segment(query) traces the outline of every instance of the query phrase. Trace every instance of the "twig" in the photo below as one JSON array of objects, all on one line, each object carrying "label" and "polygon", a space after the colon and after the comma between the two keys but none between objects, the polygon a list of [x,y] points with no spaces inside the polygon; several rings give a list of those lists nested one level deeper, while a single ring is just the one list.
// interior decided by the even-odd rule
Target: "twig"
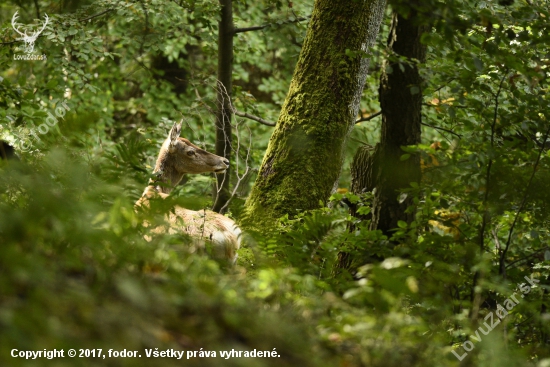
[{"label": "twig", "polygon": [[103,11],[94,15],[88,17],[83,19],[80,19],[81,22],[84,22],[95,18],[105,14],[115,9],[107,9]]},{"label": "twig", "polygon": [[[229,146],[231,150],[231,141],[228,137],[224,124],[224,120],[228,117],[229,124],[231,129],[231,115],[227,116],[225,105],[225,99],[227,96],[230,112],[233,112],[235,109],[232,104],[230,96],[224,84],[220,80],[216,80],[216,97],[217,99],[216,104],[221,112],[221,116],[216,115],[216,129],[220,128],[224,136],[224,143],[223,154],[220,156],[227,157],[228,155],[226,150]],[[216,207],[220,197],[220,193],[224,186],[226,179],[229,179],[229,175],[227,171],[221,175],[223,176],[220,183],[219,176],[216,176],[216,196],[212,207],[212,211]],[[223,214],[221,210],[218,213]],[[231,130],[228,132],[231,134]]]},{"label": "twig", "polygon": [[432,125],[422,122],[421,123],[422,125],[433,128],[437,130],[439,130],[447,132],[460,138],[463,136],[451,130],[444,128]]},{"label": "twig", "polygon": [[234,28],[234,34],[247,32],[250,31],[262,30],[275,24],[282,25],[299,22],[309,19],[312,16],[306,16],[308,17],[303,17],[297,18],[293,20],[289,20],[281,23],[271,23],[264,25],[259,26],[255,26],[239,28]]},{"label": "twig", "polygon": [[209,112],[215,116],[216,112],[209,106],[208,106],[206,102],[203,102],[203,100],[199,93],[198,89],[196,87],[195,89],[195,93],[197,97],[197,98],[204,106]]},{"label": "twig", "polygon": [[256,116],[243,112],[241,112],[237,110],[232,106],[233,108],[233,113],[238,116],[246,118],[259,122],[264,125],[268,126],[272,126],[272,127],[276,125],[275,123],[268,121]]},{"label": "twig", "polygon": [[366,142],[363,141],[358,139],[351,136],[350,135],[349,139],[356,142],[361,144],[362,145],[366,145],[372,147],[371,145]]},{"label": "twig", "polygon": [[368,121],[382,114],[382,111],[380,111],[366,117],[362,117],[356,120],[355,123],[356,124],[363,122]]},{"label": "twig", "polygon": [[433,93],[437,93],[437,92],[445,87],[450,83],[456,79],[454,76],[453,78],[452,78],[444,84],[436,89],[435,89]]},{"label": "twig", "polygon": [[[244,173],[240,177],[238,172],[239,168],[239,157],[238,155],[240,147],[240,140],[238,132],[238,124],[235,125],[237,132],[236,134],[237,138],[237,148],[235,156],[236,167],[235,171],[237,179],[237,183],[236,183],[230,196],[224,205],[220,210],[220,214],[221,213],[225,212],[226,208],[227,208],[231,201],[235,196],[240,186],[243,181],[247,176],[250,170],[250,166],[248,164],[250,158],[251,144],[248,145],[245,161],[246,168]],[[247,125],[246,128],[248,129],[249,137],[249,142],[253,141],[252,140],[252,134],[250,129]]]},{"label": "twig", "polygon": [[261,30],[270,26],[272,25],[270,24],[266,24],[268,25],[256,26],[247,27],[239,28],[235,28],[234,33],[234,34],[248,32],[248,31],[252,31]]},{"label": "twig", "polygon": [[547,246],[543,248],[535,251],[535,252],[527,256],[514,261],[505,266],[508,268],[517,263],[525,260],[536,255],[540,252],[550,249],[550,246]]},{"label": "twig", "polygon": [[435,108],[440,106],[441,105],[447,105],[447,106],[456,108],[465,109],[469,107],[465,105],[454,105],[443,103],[439,104],[439,105],[428,103],[422,103],[423,106]]}]

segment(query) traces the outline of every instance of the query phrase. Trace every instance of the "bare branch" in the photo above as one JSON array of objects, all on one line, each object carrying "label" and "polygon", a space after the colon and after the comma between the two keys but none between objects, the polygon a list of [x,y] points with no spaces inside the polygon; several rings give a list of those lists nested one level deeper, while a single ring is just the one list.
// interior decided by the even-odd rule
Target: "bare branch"
[{"label": "bare branch", "polygon": [[382,111],[380,111],[366,117],[362,117],[356,120],[355,123],[356,124],[367,121],[369,121],[374,118],[382,114]]},{"label": "bare branch", "polygon": [[447,106],[455,108],[464,109],[465,109],[469,107],[465,105],[459,105],[443,104],[443,103],[438,105],[429,103],[422,103],[422,105],[427,107],[436,108],[443,105],[447,105]]},{"label": "bare branch", "polygon": [[437,126],[432,125],[422,122],[421,123],[422,125],[433,128],[437,130],[445,131],[446,132],[456,136],[459,138],[460,138],[463,136],[451,130]]},{"label": "bare branch", "polygon": [[115,9],[106,9],[106,10],[96,14],[88,17],[86,18],[80,19],[81,22],[84,22],[95,18],[105,14],[114,10]]},{"label": "bare branch", "polygon": [[543,248],[535,251],[535,252],[524,257],[514,261],[505,266],[508,268],[519,262],[524,261],[534,256],[537,256],[539,252],[545,251],[550,249],[550,246],[547,246]]},{"label": "bare branch", "polygon": [[207,103],[203,101],[202,97],[201,97],[197,88],[195,88],[195,93],[197,97],[197,98],[211,114],[215,116],[216,112],[209,106],[208,105]]},{"label": "bare branch", "polygon": [[455,78],[453,77],[444,84],[434,90],[433,93],[436,93],[445,87],[449,84],[457,78]]},{"label": "bare branch", "polygon": [[[240,148],[240,140],[238,130],[239,123],[235,125],[236,130],[237,144],[237,149],[233,151],[235,151],[235,155],[236,159],[235,158],[236,167],[235,169],[237,181],[230,196],[224,205],[220,210],[220,212],[224,212],[227,208],[232,199],[235,197],[238,190],[240,186],[248,175],[250,171],[250,166],[248,165],[250,158],[251,144],[248,145],[245,161],[245,172],[239,177],[239,155],[238,155]],[[252,142],[252,134],[250,128],[246,125],[249,135],[249,143]]]},{"label": "bare branch", "polygon": [[[224,84],[220,80],[216,80],[216,97],[217,99],[216,104],[220,106],[225,106],[225,98],[227,97],[229,101],[230,107],[232,106],[230,97]],[[213,204],[211,210],[215,209],[220,198],[220,193],[223,188],[227,175],[225,173],[220,177],[224,177],[220,180],[219,179],[220,176],[216,176],[216,196]],[[228,144],[231,148],[231,141],[228,142],[227,135],[225,129],[221,128],[222,133],[223,132],[225,144],[224,143],[222,156],[227,156],[226,151]],[[219,119],[216,114],[216,129],[219,129],[218,124],[222,119],[222,123],[226,116],[225,109],[223,107],[218,110],[222,113]]]},{"label": "bare branch", "polygon": [[272,122],[268,121],[256,116],[243,112],[238,111],[234,105],[233,104],[230,98],[229,97],[229,102],[230,108],[232,113],[238,116],[250,119],[261,123],[267,126],[275,126],[276,124]]},{"label": "bare branch", "polygon": [[261,30],[271,26],[271,24],[266,24],[268,25],[256,26],[241,28],[235,28],[234,33],[234,34],[248,32],[248,31],[252,31]]},{"label": "bare branch", "polygon": [[246,118],[259,122],[264,125],[268,126],[272,126],[272,127],[276,125],[277,124],[263,119],[259,117],[243,112],[241,112],[237,110],[232,106],[233,108],[233,113],[238,116]]}]

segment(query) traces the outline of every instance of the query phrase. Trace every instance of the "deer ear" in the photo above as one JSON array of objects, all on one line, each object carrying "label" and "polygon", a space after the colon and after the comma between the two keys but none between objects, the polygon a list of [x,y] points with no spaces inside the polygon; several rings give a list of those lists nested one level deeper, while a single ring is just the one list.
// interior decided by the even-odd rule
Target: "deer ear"
[{"label": "deer ear", "polygon": [[181,131],[181,123],[175,123],[172,128],[169,134],[170,143],[170,147],[175,147],[177,140],[180,135]]}]

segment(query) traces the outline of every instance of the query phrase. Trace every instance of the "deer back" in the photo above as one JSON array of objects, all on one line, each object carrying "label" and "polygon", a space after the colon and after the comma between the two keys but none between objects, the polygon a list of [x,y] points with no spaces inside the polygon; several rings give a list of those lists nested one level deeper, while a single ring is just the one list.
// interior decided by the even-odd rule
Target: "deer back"
[{"label": "deer back", "polygon": [[[150,199],[155,197],[165,199],[172,190],[181,180],[184,174],[192,174],[212,172],[223,173],[229,166],[229,161],[225,158],[216,155],[200,148],[184,138],[179,137],[181,130],[181,124],[174,124],[167,138],[162,145],[156,164],[154,172],[157,180],[152,180],[137,203],[135,207],[148,207]],[[220,214],[208,210],[194,211],[175,205],[166,216],[168,229],[164,226],[158,226],[150,231],[154,233],[167,233],[174,234],[183,232],[191,236],[195,245],[202,247],[206,246],[211,248],[212,255],[218,259],[224,259],[233,265],[237,258],[237,251],[240,247],[241,241],[241,231],[234,221]],[[150,241],[150,237],[146,236],[146,240]],[[148,222],[143,225],[149,226]]]}]

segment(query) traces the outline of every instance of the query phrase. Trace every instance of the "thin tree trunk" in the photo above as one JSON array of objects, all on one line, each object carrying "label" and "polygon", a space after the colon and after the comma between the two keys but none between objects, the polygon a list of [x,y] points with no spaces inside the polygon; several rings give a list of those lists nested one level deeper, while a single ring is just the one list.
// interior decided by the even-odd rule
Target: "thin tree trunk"
[{"label": "thin tree trunk", "polygon": [[339,178],[342,164],[344,143],[355,121],[368,69],[368,51],[374,43],[378,33],[385,6],[385,0],[316,0],[304,43],[287,96],[274,132],[271,137],[258,177],[246,204],[245,223],[270,224],[284,214],[293,214],[298,211],[316,208],[326,202]]},{"label": "thin tree trunk", "polygon": [[[351,168],[351,193],[358,195],[372,192],[376,185],[376,176],[371,172],[378,172],[379,157],[380,153],[379,144],[374,147],[366,145],[359,147],[352,161]],[[342,269],[347,269],[354,273],[357,266],[363,265],[370,260],[367,256],[356,256],[359,254],[364,255],[363,249],[354,249],[355,254],[351,252],[343,251],[339,252],[337,261],[334,268],[334,276],[340,274]],[[366,214],[357,214],[357,205],[349,202],[350,214],[362,221],[367,221],[372,219],[372,213]],[[351,232],[356,231],[356,226],[351,223],[347,229]]]},{"label": "thin tree trunk", "polygon": [[[221,7],[221,18],[219,22],[218,39],[218,72],[216,126],[216,138],[215,151],[216,155],[222,156],[230,160],[231,156],[231,143],[232,139],[231,120],[232,113],[230,100],[232,93],[233,46],[234,28],[232,10],[232,0],[219,0]],[[230,168],[228,168],[224,174],[217,175],[217,185],[214,195],[215,201],[213,207],[214,211],[219,212],[230,197],[229,183],[230,177]]]}]

